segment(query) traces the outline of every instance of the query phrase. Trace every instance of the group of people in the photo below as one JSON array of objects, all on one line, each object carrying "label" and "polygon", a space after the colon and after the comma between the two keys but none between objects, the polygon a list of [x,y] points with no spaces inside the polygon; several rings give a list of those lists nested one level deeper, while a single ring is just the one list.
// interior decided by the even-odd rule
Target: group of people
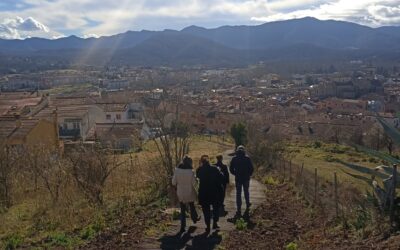
[{"label": "group of people", "polygon": [[[201,218],[196,211],[195,202],[197,199],[202,209],[207,233],[211,232],[211,217],[213,221],[212,229],[219,229],[218,223],[221,210],[225,212],[224,200],[225,200],[226,189],[230,181],[229,172],[235,176],[236,190],[236,217],[240,217],[242,204],[241,194],[243,189],[246,203],[246,211],[251,207],[249,193],[250,179],[253,173],[253,165],[250,158],[246,155],[244,146],[238,146],[236,150],[235,155],[230,162],[229,171],[227,166],[223,163],[223,155],[218,155],[216,164],[212,165],[208,156],[206,155],[201,156],[199,166],[194,173],[193,162],[189,156],[185,156],[181,164],[176,168],[172,179],[172,183],[176,188],[181,210],[180,216],[181,222],[181,232],[186,231],[186,216],[187,206],[189,206],[190,213],[193,223],[197,223]],[[198,185],[198,192],[196,191]]]}]

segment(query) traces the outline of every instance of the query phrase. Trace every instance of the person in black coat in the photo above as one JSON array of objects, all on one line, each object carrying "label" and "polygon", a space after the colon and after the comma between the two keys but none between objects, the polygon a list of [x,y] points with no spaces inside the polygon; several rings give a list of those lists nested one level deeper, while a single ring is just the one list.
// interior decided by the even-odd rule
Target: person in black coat
[{"label": "person in black coat", "polygon": [[254,170],[252,162],[250,158],[246,155],[245,150],[243,146],[238,146],[236,151],[236,155],[232,158],[229,169],[231,174],[235,176],[236,188],[236,198],[237,212],[237,216],[241,216],[241,208],[242,204],[241,193],[243,188],[246,204],[247,211],[251,206],[249,194],[250,179],[252,175]]},{"label": "person in black coat", "polygon": [[223,212],[225,212],[224,199],[225,201],[226,191],[227,185],[229,184],[229,180],[230,176],[227,165],[226,166],[223,162],[223,156],[221,155],[219,155],[215,158],[217,158],[217,163],[215,164],[223,175],[223,192],[221,202],[221,204]]},{"label": "person in black coat", "polygon": [[211,206],[213,210],[213,229],[218,229],[219,211],[220,204],[223,191],[223,176],[216,166],[210,165],[209,159],[207,155],[203,155],[201,158],[201,166],[196,170],[196,175],[199,180],[199,192],[198,196],[199,202],[202,208],[205,222],[206,226],[206,232],[209,233],[210,231],[211,215]]}]

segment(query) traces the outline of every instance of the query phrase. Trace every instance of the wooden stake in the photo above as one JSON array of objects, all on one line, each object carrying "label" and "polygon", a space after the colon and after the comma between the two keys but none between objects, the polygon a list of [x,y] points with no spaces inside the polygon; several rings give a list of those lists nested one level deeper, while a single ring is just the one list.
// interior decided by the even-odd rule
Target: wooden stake
[{"label": "wooden stake", "polygon": [[314,179],[314,203],[318,202],[317,201],[317,195],[318,189],[317,191],[318,186],[317,173],[317,168],[315,168]]},{"label": "wooden stake", "polygon": [[395,204],[396,194],[397,176],[397,165],[395,164],[394,163],[393,168],[392,183],[392,187],[390,199],[390,217],[391,225],[394,226],[395,214],[394,212],[395,208]]},{"label": "wooden stake", "polygon": [[285,167],[286,163],[284,160],[283,164],[284,162],[283,167],[283,182],[285,182],[285,176],[286,178],[285,174],[286,175],[285,171],[286,173],[286,165]]},{"label": "wooden stake", "polygon": [[339,212],[338,191],[337,174],[338,173],[334,172],[334,188],[335,202],[336,216],[338,219],[339,215]]},{"label": "wooden stake", "polygon": [[302,191],[304,192],[304,183],[303,172],[304,164],[303,162],[301,167],[299,176],[302,187]]}]

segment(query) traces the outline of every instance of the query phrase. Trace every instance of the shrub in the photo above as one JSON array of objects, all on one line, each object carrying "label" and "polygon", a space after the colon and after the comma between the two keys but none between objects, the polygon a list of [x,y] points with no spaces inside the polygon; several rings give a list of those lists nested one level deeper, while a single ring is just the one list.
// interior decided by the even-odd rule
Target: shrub
[{"label": "shrub", "polygon": [[246,230],[248,225],[248,223],[242,218],[238,219],[235,223],[235,226],[237,230]]},{"label": "shrub", "polygon": [[172,214],[172,218],[173,220],[177,220],[180,219],[180,212],[178,210],[174,210]]},{"label": "shrub", "polygon": [[55,232],[48,236],[47,240],[51,246],[71,247],[72,247],[73,243],[73,239],[69,237],[64,233],[59,232]]},{"label": "shrub", "polygon": [[313,143],[313,147],[316,148],[321,148],[322,144],[320,141],[316,141]]},{"label": "shrub", "polygon": [[294,242],[290,242],[289,244],[285,246],[285,249],[288,250],[297,250],[298,249],[298,245]]},{"label": "shrub", "polygon": [[236,123],[238,124],[233,124],[230,130],[230,134],[234,140],[235,141],[235,145],[236,147],[240,145],[245,145],[247,141],[247,130],[246,126],[242,123]]},{"label": "shrub", "polygon": [[336,160],[336,158],[331,155],[326,155],[325,157],[324,155],[324,160],[328,162],[335,162]]},{"label": "shrub", "polygon": [[90,203],[97,205],[103,205],[103,192],[106,181],[112,172],[123,163],[118,161],[118,156],[109,151],[97,147],[89,148],[82,146],[76,148],[68,155],[70,162],[72,175],[77,185]]},{"label": "shrub", "polygon": [[358,230],[365,228],[371,221],[371,215],[367,208],[364,208],[366,207],[359,205],[361,206],[357,207],[354,221],[351,222],[351,223],[357,231]]},{"label": "shrub", "polygon": [[279,182],[271,176],[268,176],[264,178],[264,184],[269,185],[270,185],[274,186],[279,184]]},{"label": "shrub", "polygon": [[12,234],[4,239],[4,245],[6,250],[10,250],[17,249],[23,241],[22,237],[20,235],[16,234]]},{"label": "shrub", "polygon": [[335,146],[329,147],[327,148],[326,151],[331,153],[338,154],[343,154],[348,150],[350,150],[347,147],[338,145],[333,145]]}]

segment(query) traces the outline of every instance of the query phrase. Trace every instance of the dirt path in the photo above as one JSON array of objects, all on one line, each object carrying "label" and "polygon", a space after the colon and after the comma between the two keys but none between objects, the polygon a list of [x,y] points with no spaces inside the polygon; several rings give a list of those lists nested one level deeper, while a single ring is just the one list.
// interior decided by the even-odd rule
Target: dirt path
[{"label": "dirt path", "polygon": [[[169,225],[167,232],[155,237],[145,239],[137,249],[199,249],[204,250],[209,249],[213,249],[222,242],[222,235],[227,234],[235,229],[235,225],[232,221],[236,211],[236,194],[234,186],[234,177],[231,176],[232,183],[230,183],[225,202],[225,208],[228,213],[226,216],[220,218],[219,224],[220,228],[218,231],[212,231],[210,235],[205,235],[205,226],[203,218],[196,225],[190,224],[191,222],[188,218],[188,230],[182,234],[178,234],[180,227],[179,219],[174,221]],[[255,180],[251,180],[250,185],[250,197],[252,205],[252,210],[255,209],[265,201],[265,186]],[[230,158],[226,152],[224,158],[226,163],[229,163]],[[200,215],[202,210],[198,209]]]}]

